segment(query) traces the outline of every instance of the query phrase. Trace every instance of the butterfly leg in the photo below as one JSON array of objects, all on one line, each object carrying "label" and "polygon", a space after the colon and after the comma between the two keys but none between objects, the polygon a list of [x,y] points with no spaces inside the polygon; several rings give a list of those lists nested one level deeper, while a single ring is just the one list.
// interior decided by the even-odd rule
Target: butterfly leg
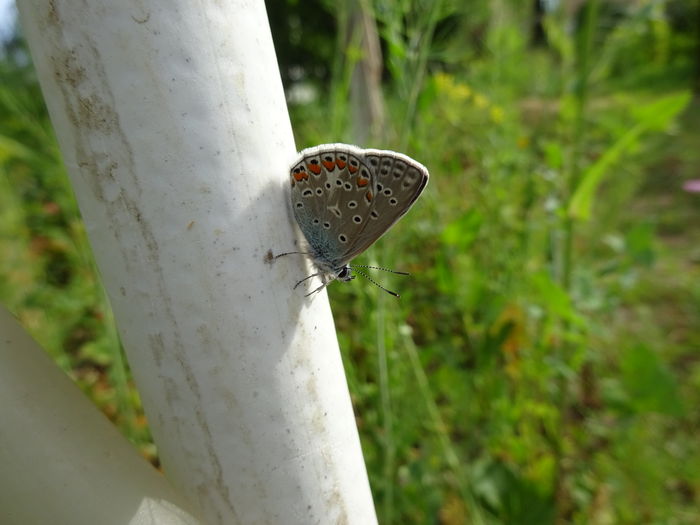
[{"label": "butterfly leg", "polygon": [[293,288],[294,289],[295,289],[301,284],[309,279],[313,278],[313,277],[322,275],[325,273],[323,272],[319,272],[312,274],[301,280],[297,282]]},{"label": "butterfly leg", "polygon": [[322,285],[305,295],[305,297],[307,297],[321,291],[329,285],[333,280],[334,279],[331,279],[327,281],[324,281]]}]

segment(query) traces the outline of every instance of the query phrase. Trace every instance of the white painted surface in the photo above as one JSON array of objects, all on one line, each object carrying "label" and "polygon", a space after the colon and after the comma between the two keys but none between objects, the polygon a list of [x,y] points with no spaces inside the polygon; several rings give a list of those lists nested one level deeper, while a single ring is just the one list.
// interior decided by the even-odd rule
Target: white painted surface
[{"label": "white painted surface", "polygon": [[376,519],[326,294],[308,300],[291,286],[308,272],[301,257],[285,257],[270,265],[267,255],[295,249],[295,238],[289,206],[288,170],[295,149],[263,2],[238,0],[229,2],[174,0],[68,2],[57,0],[24,0],[19,3],[20,13],[52,119],[123,340],[168,478],[200,509],[208,523],[375,523]]}]

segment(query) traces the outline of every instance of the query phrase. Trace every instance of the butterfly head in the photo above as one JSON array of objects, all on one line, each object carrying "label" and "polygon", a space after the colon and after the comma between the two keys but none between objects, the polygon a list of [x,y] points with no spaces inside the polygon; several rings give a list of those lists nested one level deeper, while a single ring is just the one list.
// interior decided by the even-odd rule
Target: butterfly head
[{"label": "butterfly head", "polygon": [[335,279],[341,281],[349,281],[354,280],[356,276],[351,273],[352,271],[349,265],[346,265],[336,270],[335,271]]}]

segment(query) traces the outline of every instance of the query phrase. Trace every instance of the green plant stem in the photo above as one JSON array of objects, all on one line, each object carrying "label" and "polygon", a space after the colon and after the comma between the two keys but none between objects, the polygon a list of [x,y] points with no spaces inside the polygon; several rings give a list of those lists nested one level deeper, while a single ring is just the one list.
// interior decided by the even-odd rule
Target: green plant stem
[{"label": "green plant stem", "polygon": [[434,32],[442,10],[442,0],[439,0],[433,3],[430,10],[427,24],[419,45],[418,54],[408,99],[406,103],[406,109],[404,115],[404,121],[400,130],[399,145],[401,151],[405,151],[408,141],[409,131],[412,127],[415,115],[417,102],[423,83],[427,67],[427,61],[433,38]]},{"label": "green plant stem", "polygon": [[453,476],[454,480],[470,515],[469,523],[479,525],[485,522],[475,498],[470,488],[469,479],[466,466],[462,464],[448,434],[448,427],[442,417],[432,394],[427,376],[420,361],[415,344],[410,334],[410,328],[404,326],[399,332],[402,337],[402,346],[406,351],[416,378],[417,385],[428,412],[432,427],[437,435],[446,462]]},{"label": "green plant stem", "polygon": [[[584,139],[586,120],[585,115],[587,107],[589,90],[590,60],[595,26],[598,14],[599,0],[591,0],[585,7],[586,11],[579,50],[578,69],[575,91],[576,110],[574,120],[574,128],[570,164],[570,172],[566,192],[567,204],[574,194],[581,178],[581,169],[580,165]],[[573,268],[572,256],[573,252],[573,240],[575,232],[574,220],[567,213],[565,221],[564,249],[562,265],[562,284],[565,290],[570,291]]]},{"label": "green plant stem", "polygon": [[[600,0],[590,0],[584,7],[585,11],[578,48],[577,77],[574,91],[575,99],[575,111],[569,174],[565,197],[568,211],[570,201],[581,179],[581,160],[586,130],[586,114],[589,91],[589,81],[591,66],[591,54]],[[558,407],[561,420],[561,431],[559,439],[555,440],[554,451],[556,466],[554,485],[555,513],[557,523],[563,523],[567,521],[568,498],[565,481],[567,475],[564,454],[564,442],[569,434],[567,413],[569,402],[567,376],[561,372],[558,378]],[[576,220],[566,212],[564,220],[564,232],[561,274],[561,285],[569,295],[572,290],[572,278],[574,270],[573,255]],[[558,345],[557,359],[561,364],[565,363],[572,350],[571,345],[565,341],[561,341]],[[566,335],[571,328],[570,321],[563,319],[562,324],[562,335]]]},{"label": "green plant stem", "polygon": [[395,465],[396,449],[393,437],[393,417],[390,392],[390,384],[388,370],[388,361],[385,340],[386,309],[384,293],[378,290],[376,317],[376,328],[380,398],[382,413],[382,422],[384,438],[384,457],[383,472],[385,493],[382,503],[382,523],[392,524],[394,503]]},{"label": "green plant stem", "polygon": [[347,101],[349,96],[351,71],[354,65],[350,60],[347,52],[348,46],[352,45],[351,38],[356,39],[356,35],[349,35],[350,23],[349,25],[350,9],[347,1],[338,3],[336,11],[336,22],[338,29],[334,58],[331,69],[330,103],[331,115],[331,136],[336,137],[342,132],[347,120]]}]

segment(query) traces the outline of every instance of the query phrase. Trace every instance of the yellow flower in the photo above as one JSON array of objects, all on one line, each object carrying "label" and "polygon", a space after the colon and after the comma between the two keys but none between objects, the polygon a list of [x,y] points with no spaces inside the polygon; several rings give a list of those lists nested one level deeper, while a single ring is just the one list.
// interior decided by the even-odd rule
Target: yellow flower
[{"label": "yellow flower", "polygon": [[476,94],[474,97],[474,103],[477,108],[484,108],[488,106],[489,102],[488,98],[481,94]]},{"label": "yellow flower", "polygon": [[490,110],[490,116],[492,120],[496,123],[499,123],[503,121],[504,117],[504,112],[502,108],[498,106],[493,106]]},{"label": "yellow flower", "polygon": [[434,74],[434,79],[436,84],[438,88],[447,90],[452,83],[452,77],[446,73],[441,72]]},{"label": "yellow flower", "polygon": [[440,73],[435,74],[434,79],[437,87],[448,97],[452,99],[461,100],[467,99],[471,96],[472,92],[471,88],[466,84],[455,82],[454,77],[448,74],[440,72]]},{"label": "yellow flower", "polygon": [[462,84],[456,84],[454,87],[453,94],[454,98],[461,100],[468,99],[471,95],[472,92],[468,85]]}]

